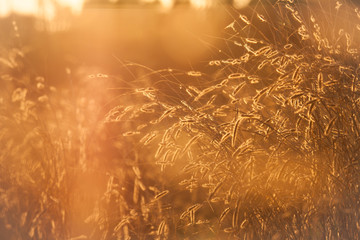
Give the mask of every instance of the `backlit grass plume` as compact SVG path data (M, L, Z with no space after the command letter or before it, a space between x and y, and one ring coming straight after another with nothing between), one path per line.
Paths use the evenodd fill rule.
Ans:
M131 192L114 191L112 186L104 197L115 207L121 205L121 212L104 213L97 221L108 222L101 229L107 233L102 239L114 239L110 236L163 239L185 238L194 239L359 239L359 130L359 80L360 66L359 56L360 10L349 3L341 1L303 1L283 0L271 5L259 4L246 13L238 13L233 22L226 27L228 50L223 50L223 57L209 61L209 74L195 71L184 72L170 69L150 73L147 86L141 79L130 88L122 89L119 104L107 113L105 122L120 129L122 136L120 140L135 159L128 168L133 168ZM120 187L123 177L114 174L111 179L118 178ZM159 165L158 172L148 168L154 164Z

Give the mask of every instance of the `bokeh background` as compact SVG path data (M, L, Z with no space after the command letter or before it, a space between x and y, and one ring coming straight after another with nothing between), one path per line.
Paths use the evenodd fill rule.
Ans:
M102 69L107 72L118 73L123 60L134 62L153 68L173 67L185 69L200 67L205 62L216 57L219 49L223 49L224 42L222 38L224 27L231 21L233 9L242 8L250 4L250 0L219 1L209 0L163 0L159 1L153 0L101 0L46 0L40 1L0 0L0 45L7 46L18 44L25 46L32 46L31 60L43 74L53 74L52 79L64 77L64 69L79 66ZM22 34L15 41L14 20L17 25L17 31Z

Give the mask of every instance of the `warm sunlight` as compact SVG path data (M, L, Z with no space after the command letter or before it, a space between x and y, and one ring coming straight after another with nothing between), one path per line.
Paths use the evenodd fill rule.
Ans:
M167 9L171 9L173 6L175 1L173 0L160 0L160 3L165 10Z
M42 1L32 0L0 0L0 16L6 16L12 13L40 16L44 17L47 19L51 19L55 17L55 8L69 8L73 14L78 14L81 12L84 0L46 0Z
M41 1L35 0L0 0L0 16L7 16L12 13L37 16L44 18L48 20L53 20L56 16L56 9L69 9L71 13L77 15L81 13L85 0L45 0ZM197 9L203 9L215 6L215 3L220 3L224 1L206 0L189 0L190 6ZM163 10L168 10L173 8L175 4L182 1L170 0L143 0L139 2L148 3L158 2L161 6ZM250 0L233 0L232 3L235 8L238 9L245 7L252 1ZM98 1L99 4L103 3L103 4L111 2L117 3L122 1L110 1Z
M233 0L233 5L235 8L240 9L245 7L252 1L250 0Z
M360 0L0 0L0 240L166 240L197 239L201 240L232 239L304 240L311 239L360 239Z
M202 8L210 7L214 1L210 0L190 0L190 2L193 7L201 9Z

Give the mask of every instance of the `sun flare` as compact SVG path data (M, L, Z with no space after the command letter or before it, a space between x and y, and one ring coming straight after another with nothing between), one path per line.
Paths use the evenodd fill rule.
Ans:
M0 0L0 17L7 16L12 13L28 15L39 16L43 17L45 15L46 19L51 19L55 17L55 12L56 8L66 8L70 9L73 14L79 14L81 11L85 0L53 0L55 1L49 0L40 1L34 0Z

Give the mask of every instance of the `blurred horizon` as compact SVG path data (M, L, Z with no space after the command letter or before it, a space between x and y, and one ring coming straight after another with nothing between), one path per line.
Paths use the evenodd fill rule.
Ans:
M26 6L22 0L0 0L0 35L0 46L5 48L14 47L18 48L31 47L30 60L40 74L57 79L61 79L66 75L65 68L85 67L89 69L100 69L111 74L118 74L123 63L127 61L139 64L155 69L167 68L196 69L206 68L208 62L212 59L216 59L220 56L224 57L226 52L231 53L232 45L227 43L224 28L230 24L239 12L248 12L256 5L262 5L261 11L267 12L266 4L274 0L131 0L28 0ZM235 5L238 6L250 4L250 6L236 10ZM51 9L47 12L40 9L46 5Z
M44 0L40 1L36 0L29 0L25 1L21 0L0 0L0 17L6 17L13 14L29 15L42 18L49 20L56 18L59 10L68 10L74 15L79 15L85 7L106 7L110 8L127 7L156 7L162 10L168 10L177 6L189 6L198 9L204 9L216 6L220 4L226 4L231 5L237 9L245 7L252 1L250 0Z
M158 7L123 7L119 8L105 7L95 7L95 1L87 1L88 5L78 15L74 15L69 9L70 0L62 0L63 9L57 9L58 13L54 19L40 19L33 15L14 14L0 20L0 46L5 48L14 47L18 48L31 47L28 57L35 70L41 74L58 82L66 76L66 68L74 69L85 68L89 71L102 71L111 74L118 74L125 71L121 69L125 62L132 62L156 69L172 67L183 69L207 67L207 62L221 54L217 49L224 49L224 29L233 18L230 4L215 8L205 8L201 11L194 7L174 7L169 15Z

